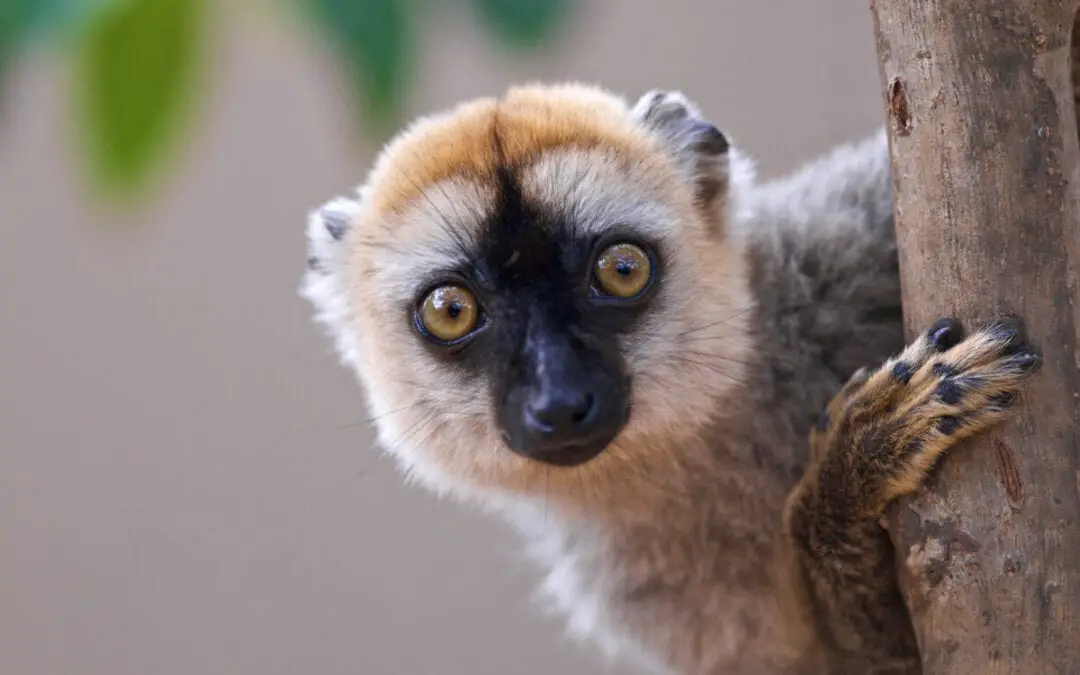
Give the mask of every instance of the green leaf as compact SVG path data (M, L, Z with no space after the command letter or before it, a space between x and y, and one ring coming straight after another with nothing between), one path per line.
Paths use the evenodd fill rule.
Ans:
M36 0L36 6L30 19L29 34L30 39L57 40L69 38L79 30L90 24L97 14L106 10L111 5L118 5L123 0Z
M65 34L108 3L117 0L0 0L0 87L5 72L20 51L39 39L50 39L58 35Z
M0 0L0 54L11 54L22 44L34 20L39 0Z
M39 0L0 0L0 86L2 86L7 69L24 43L33 21Z
M574 0L472 0L472 4L482 20L493 32L507 43L515 46L536 47L553 35L567 15Z
M412 33L408 13L408 0L309 0L309 5L322 31L327 34L345 61L354 82L355 90L369 122L376 131L384 132L398 122L409 72Z
M93 16L78 64L79 112L85 144L94 169L103 188L130 191L140 189L163 159L170 142L174 139L188 110L195 77L198 52L204 29L204 0L125 0Z

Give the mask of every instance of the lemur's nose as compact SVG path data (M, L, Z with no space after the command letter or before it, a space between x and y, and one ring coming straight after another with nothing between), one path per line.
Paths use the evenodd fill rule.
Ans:
M597 408L595 395L588 391L571 389L553 392L546 392L534 398L524 409L525 422L534 433L549 435L573 435L579 427L587 427L592 419L596 417Z

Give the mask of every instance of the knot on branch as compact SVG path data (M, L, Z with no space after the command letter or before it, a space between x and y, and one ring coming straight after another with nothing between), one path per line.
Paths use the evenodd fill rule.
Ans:
M892 122L896 134L905 136L910 133L912 126L910 107L904 81L898 77L892 79L888 86L887 97L889 117Z

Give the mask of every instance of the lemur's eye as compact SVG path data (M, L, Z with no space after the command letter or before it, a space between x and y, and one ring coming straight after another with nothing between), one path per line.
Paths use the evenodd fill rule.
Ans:
M441 342L454 342L470 334L477 326L479 315L478 305L475 296L463 287L455 285L444 285L434 289L423 300L418 310L418 320L423 332Z
M606 295L621 299L632 299L644 293L652 281L652 266L650 257L643 249L631 243L620 243L611 246L602 251L596 261L593 272L599 290Z

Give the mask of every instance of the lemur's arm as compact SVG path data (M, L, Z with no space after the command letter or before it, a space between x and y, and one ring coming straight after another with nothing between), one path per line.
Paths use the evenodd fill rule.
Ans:
M913 634L896 583L892 548L879 522L888 503L917 489L937 459L957 443L1003 421L1024 380L1034 371L1039 359L1025 344L1015 321L1002 321L965 338L955 320L941 319L900 354L875 369L860 369L834 398L811 437L812 460L803 478L788 498L784 525L799 558L816 615L838 652L851 655L853 669L860 661L881 664L904 654L917 653Z

